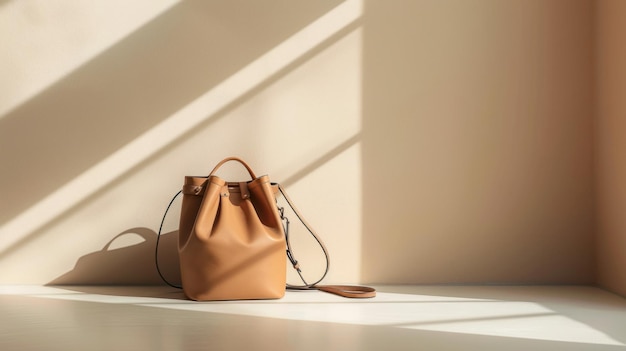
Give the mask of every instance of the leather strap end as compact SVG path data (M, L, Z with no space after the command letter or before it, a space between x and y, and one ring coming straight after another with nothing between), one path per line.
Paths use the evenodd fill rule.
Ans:
M330 293L344 297L353 298L372 298L376 296L376 291L374 288L363 286L337 285L324 285L322 286L315 286L314 288L325 292Z

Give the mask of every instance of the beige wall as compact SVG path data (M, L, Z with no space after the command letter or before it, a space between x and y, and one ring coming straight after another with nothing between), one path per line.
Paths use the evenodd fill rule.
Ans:
M74 2L8 1L0 7L3 41L12 45L2 51L3 89L0 130L1 200L0 283L158 283L151 252L164 208L186 175L206 175L221 158L237 154L248 160L259 174L269 173L277 180L283 180L320 232L342 234L325 238L331 251L342 251L345 262L332 271L331 279L354 281L359 279L360 208L350 205L360 203L360 152L356 139L361 127L361 27L357 24L362 14L361 2L321 1L309 2L277 1L222 2L154 0L134 2L132 11L119 16L127 1L106 2L93 7ZM332 183L343 190L330 203L318 204L317 199L326 182L338 178ZM174 240L168 239L163 258L170 263ZM169 233L176 229L176 210L164 228ZM315 259L316 252L301 252L301 259ZM317 262L311 262L309 272L316 273ZM223 175L236 172L232 166ZM177 275L175 265L168 274Z
M591 133L592 55L591 3L586 1L368 1L366 8L364 51L364 216L363 277L368 281L423 283L504 283L587 283L593 281Z
M407 283L586 283L594 282L594 227L592 147L593 99L593 1L581 0L314 1L227 2L138 0L121 17L119 9L129 6L123 1L108 1L95 8L71 2L3 2L0 7L0 36L9 46L0 53L3 97L0 101L0 162L2 166L0 214L0 283L157 283L151 252L163 209L186 175L206 174L221 157L240 154L258 171L284 183L299 206L326 241L334 259L328 282ZM163 257L168 275L176 278L174 238L176 210L166 224ZM297 252L308 274L319 271L319 254L307 239L297 239ZM242 177L233 166L225 168L224 176Z
M626 90L626 47L622 44L626 31L626 23L623 19L626 12L626 1L603 0L598 2L597 15L597 90L596 131L595 135L597 148L596 167L597 171L596 190L597 188L598 228L597 236L598 284L626 296L626 217L623 212L626 207L626 147L626 101L623 95Z

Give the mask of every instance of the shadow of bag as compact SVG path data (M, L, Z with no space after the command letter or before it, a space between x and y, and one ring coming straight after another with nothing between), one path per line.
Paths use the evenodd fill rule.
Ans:
M155 244L156 233L152 230L147 228L131 228L114 236L101 250L80 257L72 270L56 278L47 284L54 285L151 285L159 283L160 279L154 266L153 257L153 248ZM160 258L162 263L167 267L164 273L174 282L179 281L178 264L176 245L177 232L161 234L161 244L162 248ZM114 243L128 236L137 236L140 240L135 243L121 247L116 247Z

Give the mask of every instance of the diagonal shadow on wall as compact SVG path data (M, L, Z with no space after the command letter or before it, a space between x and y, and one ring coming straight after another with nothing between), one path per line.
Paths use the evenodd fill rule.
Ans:
M236 3L214 15L210 6L184 3L177 6L132 34L121 42L1 119L0 126L2 150L24 150L19 152L1 152L0 157L8 162L30 161L13 170L0 180L0 186L12 199L12 205L0 214L2 222L8 220L105 158L164 120L190 101L205 93L308 24L336 8L340 1L329 1L324 4L298 6L296 10L304 12L301 17L276 24L258 17L276 18L274 11L248 13L258 33L241 23L245 18L229 22L220 17L227 13L234 17L238 15ZM139 283L155 283L155 275L140 276L153 269L150 252L145 248L152 246L154 233L143 229L137 233L145 239L143 244L116 250L105 249L82 257L74 270L55 279L52 283L59 284L71 282L94 283L117 277L117 283ZM270 76L259 85L240 93L238 98L216 113L207 113L198 128L205 128L226 113L320 52L361 25L357 22L346 22L344 27L310 48L295 60L286 60L281 70ZM113 264L126 260L139 264L134 275L119 276ZM174 146L180 139L171 144L157 145L150 149L150 156L132 167L130 172L159 156L161 148ZM84 204L88 198L83 198L50 221L61 220ZM307 168L316 167L336 155L332 151ZM116 178L92 194L96 197L120 179ZM341 151L359 140L356 135L338 147ZM38 229L15 244L13 248L42 232ZM255 41L255 35L265 38L263 46L256 42L246 47L239 47ZM89 262L96 262L98 266L112 269L92 270ZM192 24L179 22L190 17L198 20ZM302 171L290 178L291 182L303 175ZM213 26L221 28L215 34L210 31ZM201 52L200 58L191 58L197 51ZM147 261L136 262L138 258L150 257ZM236 33L227 33L232 25ZM129 235L135 228L122 232ZM205 10L198 15L193 11ZM159 38L160 33L169 40Z
M203 116L203 122L199 125L197 129L202 129L213 123L218 119L237 106L264 89L266 87L276 81L316 55L352 31L360 26L360 21L356 20L353 22L346 22L332 32L328 32L320 42L314 40L305 46L309 47L296 56L284 61L278 70L267 76L253 85L248 89L240 92L234 100L227 99L225 103L221 103L220 108ZM168 149L175 146L183 136L195 133L195 130L190 130L184 135L180 135L176 134L178 139L174 139L170 138L172 144L168 145L171 142L164 143L159 141L159 145L148 145L149 149L146 154L146 158L142 158L133 163L130 169L125 169L116 176L100 186L91 191L86 195L82 196L80 201L76 202L72 201L71 207L65 207L61 210L57 211L58 215L47 220L40 225L47 223L51 224L71 214L89 198L96 196L104 191L110 186L115 184L122 175L128 176L129 172L136 171L141 165L157 158L165 151L163 147L168 146ZM99 65L95 62L89 63L69 77L63 81L58 83L54 87L70 85L73 80L75 75L80 75L84 74L90 76L90 72L81 72L91 65ZM16 246L26 242L40 232L40 230L32 230L28 232L28 236L24 236L17 242L13 243L9 243L9 247L13 245L14 249ZM39 101L51 103L52 98L47 97L47 94L59 94L59 98L63 99L64 95L59 92L47 91L35 99L35 104ZM36 158L40 161L45 161L47 157L54 155L46 150L45 155L39 155L33 152L30 156ZM63 170L52 169L53 173L58 176L60 174L70 177L70 172ZM56 190L53 185L63 182L58 179L57 183L51 182L46 182L47 186L46 190L52 191ZM27 104L14 111L9 117L15 117L17 112L31 107ZM28 199L35 201L45 196L38 193L37 195L31 195ZM77 120L82 110L78 108L75 110L67 110L73 113ZM150 129L151 125L145 124L143 129L135 128L135 132L140 134L145 129ZM100 161L95 157L95 153L91 153L87 161L96 162ZM15 126L27 129L28 126L24 123L16 123ZM30 174L33 183L38 181L37 174ZM72 135L79 138L80 131L76 131L72 128ZM156 118L151 118L151 123L157 124L161 121ZM113 145L109 145L112 150L115 146L119 148L118 144L123 144L123 140L117 144ZM128 110L120 109L127 116L131 115ZM163 115L161 119L168 119L165 113L160 113L159 116ZM59 149L70 149L64 145L56 147ZM0 185L9 187L8 182L2 182ZM165 89L159 93L165 95L169 91ZM88 149L93 149L98 145L89 145ZM25 171L19 173L23 175L28 179ZM58 126L56 133L60 129L66 126ZM100 155L106 156L104 152L100 152ZM221 82L212 82L212 84L218 84ZM129 133L124 133L130 139ZM129 90L129 94L135 93ZM131 40L132 36L127 39L125 40ZM59 118L56 120L63 120L63 118ZM150 86L147 82L145 86ZM56 116L51 116L51 118L56 118ZM44 145L40 141L39 145ZM142 28L138 33L144 30ZM121 123L121 120L115 119ZM120 145L122 146L126 148L126 145ZM89 165L89 162L83 164ZM27 181L21 183L30 183ZM109 89L113 90L114 86ZM109 55L105 53L103 56ZM183 16L183 13L178 16ZM306 16L307 20L310 18ZM305 23L301 25L307 25ZM54 90L53 88L48 90ZM182 98L178 100L182 101ZM27 117L27 115L21 115ZM51 139L47 141L51 142ZM80 150L76 152L80 153ZM306 37L306 39L311 39Z
M5 223L41 199L151 128L279 43L341 2L337 0L300 3L286 1L254 2L183 1L130 35L105 52L87 63L0 119L0 164L11 165L3 169L0 185L4 200L0 203L0 224ZM276 13L289 12L289 16L276 21Z

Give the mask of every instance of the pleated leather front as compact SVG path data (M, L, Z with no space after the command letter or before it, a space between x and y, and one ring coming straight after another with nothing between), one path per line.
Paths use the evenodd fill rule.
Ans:
M185 294L189 299L198 300L272 299L281 297L285 294L286 274L286 246L284 232L280 219L273 190L268 176L263 176L247 182L230 183L214 175L207 177L186 177L183 189L183 199L179 231L179 250L182 285Z

